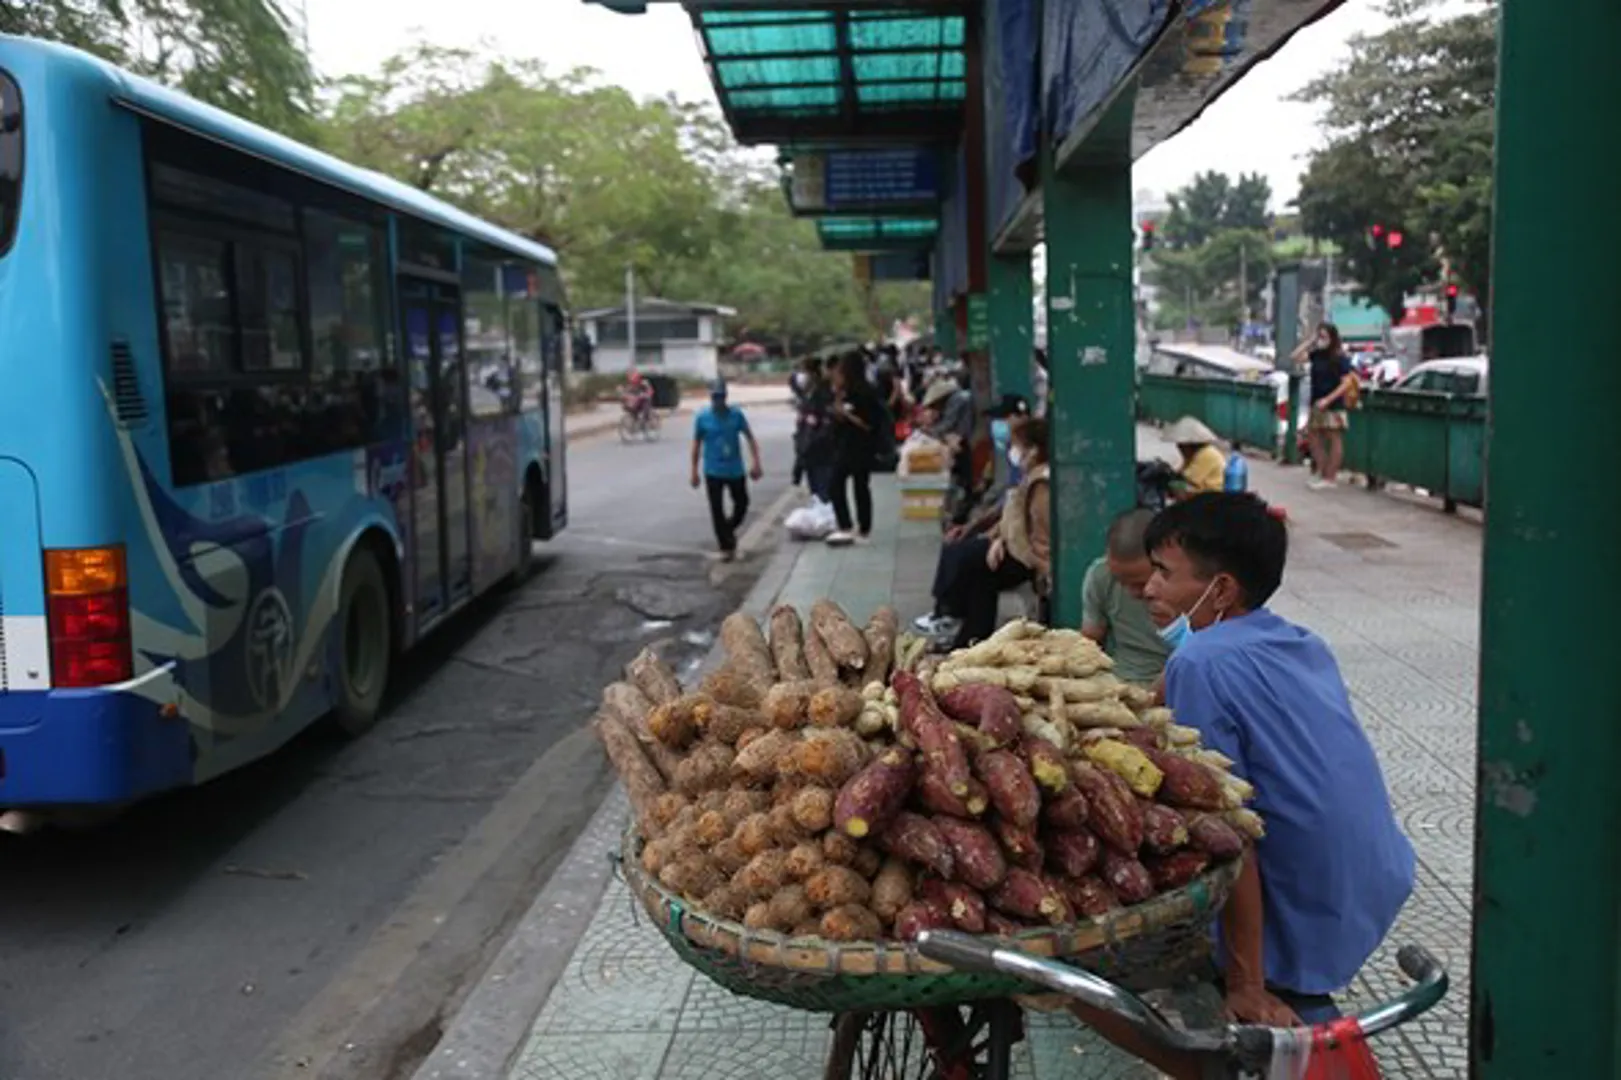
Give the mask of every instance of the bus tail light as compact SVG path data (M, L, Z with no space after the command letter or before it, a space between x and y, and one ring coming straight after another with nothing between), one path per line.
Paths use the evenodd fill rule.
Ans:
M88 688L127 681L134 674L125 554L121 546L49 550L45 554L47 605L53 684L59 688Z

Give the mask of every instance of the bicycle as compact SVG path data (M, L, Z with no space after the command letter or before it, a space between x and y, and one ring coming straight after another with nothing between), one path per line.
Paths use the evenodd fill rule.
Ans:
M662 420L656 408L649 404L644 410L638 411L628 406L623 408L617 431L622 442L629 443L639 438L649 442L656 441L660 436Z
M1011 977L1065 996L1097 1017L1094 1027L1111 1026L1140 1045L1139 1055L1175 1080L1208 1080L1252 1074L1267 1076L1273 1066L1275 1049L1314 1052L1313 1047L1349 1047L1409 1021L1432 1009L1446 994L1450 980L1444 968L1422 946L1408 945L1398 951L1398 966L1416 984L1401 996L1361 1014L1296 1032L1255 1025L1230 1025L1220 1030L1183 1030L1173 1026L1142 999L1103 977L1054 961L1002 946L992 940L951 931L926 931L917 939L920 953L959 971ZM1011 1075L1012 1048L1023 1037L1022 1014L1016 1003L1005 998L959 1008L929 1008L900 1012L849 1013L838 1017L825 1080L889 1080L909 1075L937 1080L1007 1080Z

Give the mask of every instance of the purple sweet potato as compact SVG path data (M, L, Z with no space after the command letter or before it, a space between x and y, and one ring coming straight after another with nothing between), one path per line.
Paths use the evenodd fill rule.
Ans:
M965 932L977 934L985 931L987 910L984 899L980 893L964 884L929 878L919 883L917 897L948 912L954 927Z
M1147 852L1158 855L1166 855L1188 845L1189 835L1185 820L1182 815L1170 807L1143 800L1140 804L1144 825L1144 848Z
M870 763L842 786L835 801L834 824L837 829L858 840L880 829L901 810L913 785L916 770L910 753L898 748L892 748Z
M1104 853L1102 868L1102 877L1105 882L1124 904L1139 903L1153 897L1155 890L1154 883L1146 868L1135 858L1124 856L1112 850Z
M1012 938L1028 928L1025 924L1009 917L993 909L987 909L985 918L986 926L986 932L999 937Z
M927 686L916 676L908 672L898 672L891 681L899 699L901 728L912 736L924 756L926 767L937 771L949 791L960 798L968 794L968 782L971 777L967 754L961 739L950 722L944 717Z
M1021 752L1033 778L1041 788L1055 795L1063 793L1071 784L1066 760L1056 746L1043 738L1027 734L1020 743Z
M1016 918L1059 925L1073 917L1069 903L1049 882L1038 875L1019 868L1010 870L1002 884L986 896L991 906L1005 914Z
M960 798L951 792L943 775L937 770L925 767L919 777L917 791L918 803L925 809L935 813L942 813L964 818L978 817L984 813L988 806L988 794L980 781L970 776L968 783L968 794Z
M1156 889L1163 891L1174 890L1186 885L1205 870L1209 866L1210 858L1205 852L1192 849L1185 849L1167 855L1147 858L1144 864Z
M1190 809L1212 811L1222 810L1226 805L1226 798L1220 780L1211 767L1167 751L1145 751L1150 759L1165 775L1157 796L1169 805Z
M922 900L913 900L898 913L894 921L893 936L900 941L914 941L922 930L945 930L955 928L949 912L942 907Z
M951 847L955 863L955 878L976 889L985 890L994 888L1002 882L1007 873L1007 865L997 841L986 827L977 823L938 814L933 821Z
M951 877L956 867L952 848L939 828L927 818L915 813L902 811L875 834L876 843L885 851L929 870L945 878Z
M1044 866L1046 853L1042 844L1032 829L1020 827L997 815L992 821L991 825L1008 859L1012 864L1033 872L1039 872Z
M943 711L953 719L974 726L997 746L1008 746L1019 740L1022 728L1020 710L1015 696L1005 688L981 684L974 684L955 688L939 698L939 704Z
M1111 889L1098 877L1090 875L1085 877L1062 882L1066 898L1078 914L1090 918L1096 918L1120 907L1120 902Z
M1070 765L1072 780L1088 801L1088 827L1105 845L1122 854L1135 855L1143 841L1143 821L1135 797L1121 780L1117 786L1114 774L1097 768L1086 762L1074 761Z
M1054 870L1069 878L1081 878L1092 872L1099 862L1102 848L1094 834L1084 828L1079 830L1051 831L1044 836L1047 856Z
M1072 786L1062 793L1049 798L1043 804L1043 819L1048 826L1057 829L1075 829L1084 827L1087 823L1088 813L1088 805L1085 795L1077 788Z
M1026 828L1035 825L1041 810L1040 791L1029 769L1016 753L1006 750L999 750L977 756L974 763L976 772L988 791L991 803L998 813L1014 824Z
M1244 841L1233 827L1222 819L1213 815L1202 815L1192 820L1188 828L1189 844L1193 849L1204 852L1216 861L1229 861L1240 856L1244 849Z

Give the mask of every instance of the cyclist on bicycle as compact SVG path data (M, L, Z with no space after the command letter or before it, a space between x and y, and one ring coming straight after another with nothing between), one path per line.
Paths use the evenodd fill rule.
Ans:
M626 384L622 387L620 392L624 411L633 417L640 424L645 424L651 412L653 400L653 393L651 385L638 371L634 369L629 372Z

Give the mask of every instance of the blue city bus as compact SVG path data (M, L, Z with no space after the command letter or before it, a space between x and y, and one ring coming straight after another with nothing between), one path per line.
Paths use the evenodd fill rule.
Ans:
M393 659L478 595L529 570L533 545L567 523L563 434L564 300L554 252L392 180L342 162L66 47L0 35L0 811L116 804L211 778L272 751L322 715L357 733L376 721Z

